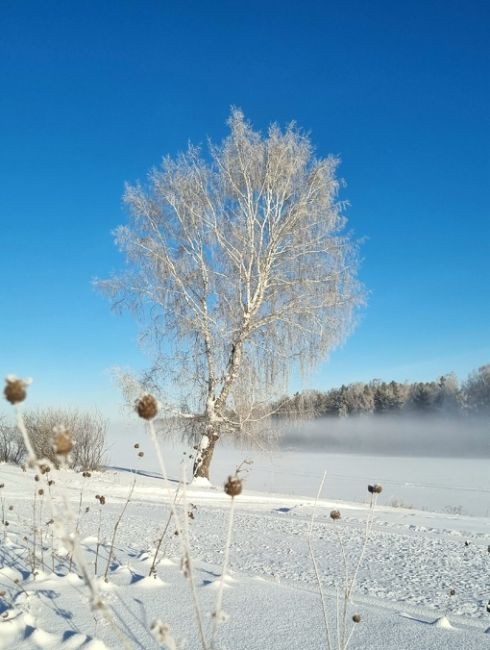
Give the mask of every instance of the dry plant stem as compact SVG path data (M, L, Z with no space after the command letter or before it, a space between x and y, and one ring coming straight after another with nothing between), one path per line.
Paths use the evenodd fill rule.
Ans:
M18 405L15 406L16 412L17 425L23 437L24 444L25 444L28 455L28 463L36 463L37 460L36 455L32 446L29 435L25 426L24 420L20 409Z
M343 598L343 604L341 626L341 628L339 622L339 615L338 592L337 595L337 637L339 650L342 650L348 646L344 645L345 639L345 633L347 622L348 595L349 591L348 584L349 586L349 573L347 557L345 549L345 545L340 531L339 531L336 523L334 521L334 529L338 539L340 550L341 548L344 575ZM342 635L340 635L340 629L342 629Z
M97 576L98 562L99 552L101 543L100 540L101 523L102 515L102 507L100 507L99 510L99 517L97 533L97 538L96 551L94 569L94 575Z
M41 496L39 510L39 541L41 557L41 565L46 568L44 557L44 551L43 528L43 521L42 523L43 516L44 496L44 492Z
M32 573L35 573L36 567L36 557L37 535L37 524L36 520L37 510L36 506L37 504L37 493L35 489L34 494L33 504L32 523L33 544L32 551L32 559L31 561Z
M323 475L315 501L309 527L308 535L307 536L310 555L314 569L316 579L319 589L322 605L327 644L327 649L332 650L327 607L326 600L315 554L313 549L312 540L312 534L318 499L319 499L326 479L326 470Z
M190 542L188 520L184 515L183 521L184 523L181 529L181 545L183 553L184 561L187 571L187 576L190 587L198 625L201 642L204 650L211 650L210 644L208 645L204 631L204 624L196 588L193 571L193 565L190 550ZM184 465L182 465L182 474L181 483L183 491L183 505L186 513L188 509L187 493L186 489L187 479ZM177 513L174 505L175 517Z
M163 542L171 521L173 514L172 509L166 523L157 544L155 551L154 557L149 572L149 576L156 574L156 567L159 551ZM176 490L173 503L175 509L177 499L180 488L180 483Z
M365 528L364 537L359 556L355 569L350 582L348 580L348 576L346 573L346 587L344 597L343 624L342 629L342 639L341 650L346 650L352 636L355 625L354 624L348 637L347 636L347 612L348 602L351 600L357 577L366 550L373 521L373 516L377 498L377 494L371 494L369 509Z
M108 557L105 571L104 576L104 581L108 583L108 573L113 554L116 536L118 528L121 522L130 501L135 487L136 482L136 478L134 478L128 496L121 512L114 526L112 538Z
M203 621L192 572L192 566L189 549L188 540L183 540L181 534L179 534L180 542L184 560L187 564L188 570L188 576L198 627L200 639L203 650L210 650L205 638ZM155 451L167 494L171 509L177 528L180 533L183 531L175 504L172 498L170 486L162 453L157 438L153 421L149 419L148 426L150 435ZM184 486L184 503L185 501L185 484Z
M83 498L83 486L80 492L79 505L77 521L75 531L75 535L78 535L80 523L82 506ZM70 557L69 567L69 571L70 573L72 569L73 559L73 554L71 554Z
M213 624L211 636L211 646L212 646L217 632L218 626L221 620L221 612L223 596L224 584L229 561L229 555L231 544L233 524L235 504L235 498L231 496L231 502L229 514L227 535L224 553L222 572L217 595L215 607Z
M339 613L340 609L339 604L339 594L338 587L336 587L336 625L337 645L340 650L341 645L340 644L340 622Z

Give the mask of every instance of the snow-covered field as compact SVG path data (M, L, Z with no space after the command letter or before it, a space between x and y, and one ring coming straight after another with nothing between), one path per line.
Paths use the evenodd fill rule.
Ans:
M490 597L490 498L488 460L383 458L291 452L260 454L225 448L218 451L212 477L217 488L190 487L180 513L193 512L188 522L196 588L208 638L220 580L230 500L220 485L243 458L253 456L243 494L237 497L230 558L230 573L225 582L223 609L229 618L219 626L215 648L231 650L310 650L326 648L321 601L308 547L308 529L322 472L327 471L324 495L318 502L312 539L332 624L335 629L336 591L342 580L342 561L336 530L344 537L348 564L353 567L360 550L368 509L367 483L385 483L348 612L362 615L348 647L360 650L426 650L430 649L465 650L490 648L490 614L485 610ZM102 510L98 574L104 574L110 539L135 478L137 483L117 533L107 579L95 581L111 616L90 609L88 590L62 544L55 541L56 555L51 554L51 507L44 476L36 483L33 472L6 465L0 466L4 515L9 524L2 532L0 558L0 648L158 648L149 628L156 618L169 625L180 649L201 648L189 586L181 571L179 540L171 523L164 541L156 578L147 578L156 542L169 516L168 498L150 449L140 432L137 438L146 454L140 460L126 437L127 454L114 457L119 469L110 468L86 478L68 471L50 472L55 510L67 514L62 495L67 495L79 527L79 537L89 572L93 576L99 515ZM45 551L37 538L37 576L32 573L33 516L45 527ZM165 449L171 478L177 478L182 449L177 446ZM334 524L328 516L332 509L340 510L343 518ZM33 494L43 488L46 493L34 501ZM95 495L106 497L106 504L101 507ZM123 469L123 465L138 468L133 472ZM333 650L338 642L332 629ZM400 502L419 507L402 508Z

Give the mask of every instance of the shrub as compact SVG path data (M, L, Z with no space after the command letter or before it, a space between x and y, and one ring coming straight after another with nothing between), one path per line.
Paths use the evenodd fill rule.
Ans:
M93 470L99 469L104 464L105 440L107 428L107 421L98 413L84 412L74 409L43 409L27 412L24 417L31 442L37 458L47 458L57 467L58 461L53 448L53 428L62 424L70 433L75 443L70 455L69 466L74 469Z
M25 452L25 448L22 436L16 427L10 426L5 423L3 419L0 419L0 462L6 462L16 464L20 464L24 458Z

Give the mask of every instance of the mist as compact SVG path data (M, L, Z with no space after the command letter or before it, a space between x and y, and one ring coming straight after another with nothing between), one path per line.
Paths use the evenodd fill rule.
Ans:
M340 418L326 417L315 420L298 421L282 425L279 443L281 449L291 449L296 450L400 456L409 456L460 457L471 458L490 457L490 418L481 416L455 418L432 416L409 416L363 415L358 417Z

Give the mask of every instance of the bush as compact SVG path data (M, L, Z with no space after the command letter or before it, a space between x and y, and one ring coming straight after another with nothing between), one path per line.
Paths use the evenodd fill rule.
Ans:
M99 413L82 412L75 409L43 409L27 412L24 417L27 429L37 458L47 458L57 467L58 462L52 446L53 436L53 428L62 424L70 432L75 442L74 447L70 455L70 467L74 469L93 470L99 469L104 464L105 444L105 439L107 428L107 422Z
M25 446L21 435L17 428L12 426L7 425L3 419L0 419L0 462L6 462L16 464L20 464L24 458L25 452Z

